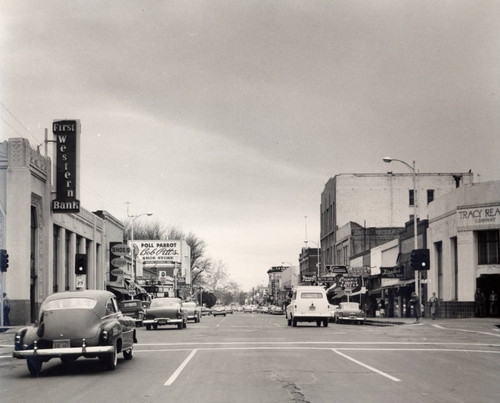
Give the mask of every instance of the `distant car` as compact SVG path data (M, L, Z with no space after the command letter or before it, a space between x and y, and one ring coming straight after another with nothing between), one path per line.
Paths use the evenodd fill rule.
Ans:
M226 306L226 313L229 314L233 314L234 312L234 310L232 306Z
M296 327L298 322L315 322L319 328L322 322L324 327L327 327L331 316L329 309L329 303L327 299L326 293L324 288L320 286L299 286L294 289L292 299L286 310L286 315L288 326L292 326Z
M26 359L29 372L33 375L37 375L41 372L42 364L53 358L60 358L63 363L70 362L82 356L86 358L93 358L97 357L104 361L109 370L114 370L117 364L117 355L122 352L125 359L129 360L133 358L133 344L137 343L135 323L134 319L121 313L114 293L102 290L82 290L55 293L46 298L41 305L38 322L35 326L20 328L15 335L15 349L12 356L21 359Z
M245 313L249 312L247 313L251 313L255 310L254 309L251 305L245 305L243 308L243 312Z
M360 324L363 324L365 320L365 314L360 308L359 304L355 302L341 302L336 310L334 314L334 321L337 323L348 322L352 322Z
M281 315L286 314L281 306L274 306L270 308L270 314L275 315Z
M208 316L212 314L212 309L210 308L208 308L204 306L201 311L202 316Z
M220 315L226 316L226 310L225 306L219 305L217 305L212 308L212 314L214 317Z
M137 326L142 326L142 322L144 318L145 309L144 308L141 300L126 300L120 302L119 305L120 310L124 315L132 317L135 321Z
M200 322L202 314L202 309L194 302L184 302L182 307L186 310L187 314L187 318L188 320L192 320L196 323Z
M187 314L185 309L183 309L181 298L172 298L166 297L164 298L156 298L151 301L151 305L146 311L143 323L148 331L152 328L156 330L160 325L177 325L178 329L182 329L187 327Z

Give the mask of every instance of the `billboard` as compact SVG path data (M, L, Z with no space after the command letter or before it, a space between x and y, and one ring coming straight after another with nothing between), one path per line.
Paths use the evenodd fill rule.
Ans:
M166 277L184 276L189 285L191 280L191 250L188 244L183 240L133 240L132 245L138 266L137 275L147 277L148 273L153 276L159 276L159 271L166 271Z

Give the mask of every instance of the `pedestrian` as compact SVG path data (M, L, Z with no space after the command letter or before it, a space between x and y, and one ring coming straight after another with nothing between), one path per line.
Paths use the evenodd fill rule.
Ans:
M498 297L494 290L492 290L489 297L490 307L490 315L493 316L497 316L498 312Z
M381 317L385 317L385 300L382 298L379 303L380 309L380 315Z
M485 303L486 299L483 292L478 288L477 287L476 292L474 297L475 303L475 315L478 317L484 317Z
M7 293L4 292L3 295L3 326L10 326L9 314L10 312L10 302L8 296L7 298Z
M416 320L415 323L419 323L420 321L421 312L421 308L418 296L417 296L416 292L412 292L410 300L410 303L414 310L414 315Z
M438 299L435 292L433 292L432 296L429 300L429 303L430 313L433 320L435 319L436 315L438 300Z

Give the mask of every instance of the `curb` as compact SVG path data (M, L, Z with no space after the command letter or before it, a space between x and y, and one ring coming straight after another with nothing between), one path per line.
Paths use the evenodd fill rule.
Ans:
M406 322L400 321L387 321L375 320L371 320L365 319L365 325L378 326L385 326L400 325L411 324Z

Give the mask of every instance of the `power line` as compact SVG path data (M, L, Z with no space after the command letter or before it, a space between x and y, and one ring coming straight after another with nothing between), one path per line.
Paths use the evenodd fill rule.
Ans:
M37 146L39 141L29 130L1 101L0 104L16 121L28 134L37 144ZM1 118L4 123L17 134L22 137L24 136L21 134L2 118Z

